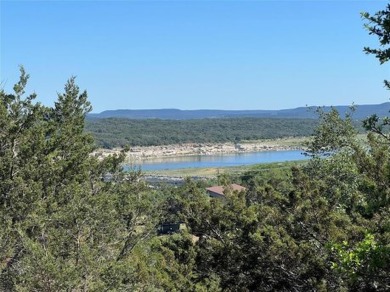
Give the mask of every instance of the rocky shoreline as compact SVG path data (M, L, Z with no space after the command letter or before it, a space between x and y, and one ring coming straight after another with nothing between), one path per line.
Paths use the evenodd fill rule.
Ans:
M150 146L143 146L131 147L127 154L126 160L134 161L168 157L180 157L184 156L230 154L239 153L244 153L266 151L302 150L302 146L298 146L282 145L285 143L278 144L277 141L264 141L262 142L229 143L219 143L215 144L209 143L193 143L172 145ZM122 149L99 149L94 153L99 157L106 157L106 156L119 153Z

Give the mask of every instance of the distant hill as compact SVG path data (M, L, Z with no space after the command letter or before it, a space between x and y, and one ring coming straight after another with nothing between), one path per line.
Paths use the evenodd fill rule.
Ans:
M292 109L272 110L190 110L168 109L149 109L135 110L125 109L104 111L100 113L92 113L88 115L88 118L116 118L139 119L152 119L175 120L185 120L211 118L228 118L233 117L237 118L242 117L271 118L316 118L315 110L317 107L300 107ZM387 103L368 105L356 105L356 110L353 116L356 119L363 119L375 113L379 116L384 116L388 115L390 108L390 102L385 102ZM349 111L349 106L334 106L342 115ZM327 106L322 108L326 111L329 111L331 107Z

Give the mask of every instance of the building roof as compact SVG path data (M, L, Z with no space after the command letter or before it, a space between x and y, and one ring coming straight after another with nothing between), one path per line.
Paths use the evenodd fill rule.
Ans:
M228 186L214 186L206 188L207 191L210 192L216 193L216 194L224 196L224 190L230 188L234 191L238 191L238 192L247 190L246 189L246 188L240 185L236 184L232 184Z

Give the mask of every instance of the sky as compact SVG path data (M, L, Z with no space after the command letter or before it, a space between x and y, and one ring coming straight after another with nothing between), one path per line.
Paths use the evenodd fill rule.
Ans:
M0 0L0 86L9 93L18 80L20 64L30 75L27 93L37 92L37 100L45 105L52 106L69 78L74 75L81 90L86 89L95 113L111 109L145 109L174 108L186 110L195 109L281 109L315 105L377 104L389 101L389 92L384 89L382 81L390 76L389 64L380 65L375 56L363 54L363 46L378 47L378 40L364 29L360 12L365 11L372 13L385 8L388 1L315 0L309 1L286 0L282 1L201 1L36 1Z

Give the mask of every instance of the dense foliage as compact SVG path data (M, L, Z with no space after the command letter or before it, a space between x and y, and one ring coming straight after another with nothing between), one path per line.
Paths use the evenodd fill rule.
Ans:
M388 291L390 287L390 146L388 138L373 132L368 133L368 142L363 144L356 134L349 119L342 118L334 111L322 115L320 124L313 139L308 143L309 153L313 158L306 164L286 169L255 170L234 178L220 177L220 182L226 184L226 196L224 200L208 198L202 185L190 181L181 188L173 190L166 216L171 220L176 215L176 220L186 222L190 232L200 237L196 245L192 260L177 254L177 260L184 265L190 262L193 266L191 275L194 285L214 285L225 291ZM229 182L240 182L247 187L247 191L238 193L229 189ZM176 251L184 244L173 237L170 244L175 244L172 249Z
M80 93L72 78L67 82L64 93L59 95L54 107L48 108L34 102L35 95L24 97L24 90L28 77L22 67L20 81L15 85L13 95L0 90L0 291L69 291L117 289L124 287L130 289L150 283L141 266L146 264L144 257L154 256L144 247L154 231L156 207L159 203L158 197L141 182L136 181L137 173L124 177L120 165L124 155L110 157L104 160L99 160L91 155L94 148L93 138L84 132L84 117L91 108L85 92Z
M142 120L116 119L92 119L87 121L86 127L87 131L91 132L95 138L99 147L110 148L128 145L133 146L142 146L161 145L185 143L208 143L237 142L243 140L271 139L285 137L298 137L307 136L311 134L317 122L315 119L273 119L251 118L210 119L190 120L156 120L152 119Z
M370 290L385 291L390 288L390 140L386 132L369 131L367 143L361 143L350 118L341 118L335 110L320 114L319 124L308 144L308 153L313 157L308 163L287 168L252 171L235 177L219 176L219 183L225 186L225 199L211 199L206 192L207 182L196 182L189 180L181 187L162 187L153 190L143 182L139 172L124 173L121 169L122 155L114 156L101 160L93 156L94 142L91 136L84 131L84 118L90 107L85 91L81 93L71 78L52 109L33 102L35 95L22 98L28 77L22 69L19 83L15 85L13 95L1 91L0 116L1 129L0 150L0 215L2 224L0 228L0 288L6 291L99 291L106 290L129 291L247 291ZM184 222L187 228L179 233L159 236L156 225L167 222ZM240 183L248 189L238 193L229 188L231 182Z

